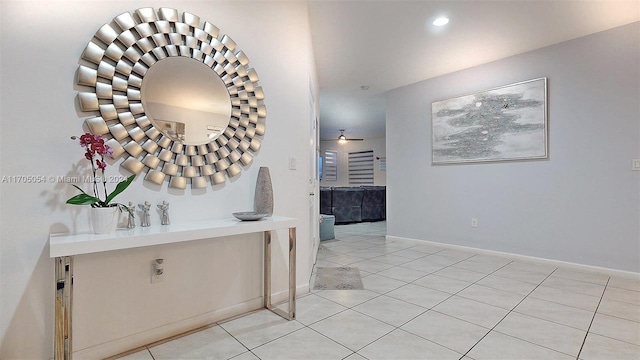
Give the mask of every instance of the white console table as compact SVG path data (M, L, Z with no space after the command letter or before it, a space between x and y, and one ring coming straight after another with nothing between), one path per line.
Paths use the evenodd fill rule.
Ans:
M50 257L55 258L56 288L55 304L54 359L72 359L72 316L73 282L73 257L77 255L183 242L236 235L262 232L264 240L264 307L289 320L295 319L296 265L296 233L297 219L287 217L273 216L256 221L241 221L234 219L211 220L169 225L153 225L149 227L139 227L129 230L118 230L112 234L99 235L93 234L52 234L49 239ZM275 307L271 304L271 234L273 230L289 228L289 288L288 313Z

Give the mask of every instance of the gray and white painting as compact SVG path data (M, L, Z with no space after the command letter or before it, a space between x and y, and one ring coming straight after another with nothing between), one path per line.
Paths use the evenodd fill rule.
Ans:
M434 164L510 160L547 158L546 87L546 78L540 78L469 95L432 103L432 160Z

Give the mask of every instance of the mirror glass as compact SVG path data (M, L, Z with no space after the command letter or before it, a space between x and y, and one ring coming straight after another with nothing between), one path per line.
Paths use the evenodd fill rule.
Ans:
M156 128L173 140L188 145L203 145L215 139L225 130L229 123L231 112L231 103L229 94L223 82L212 69L203 63L190 58L176 56L166 58L154 64L144 76L141 89L141 99L147 115Z

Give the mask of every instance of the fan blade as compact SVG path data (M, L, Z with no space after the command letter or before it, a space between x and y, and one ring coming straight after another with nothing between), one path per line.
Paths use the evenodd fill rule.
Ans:
M336 141L340 142L340 141L344 142L353 141L362 141L365 139L359 138L349 138L344 135L345 131L345 129L340 129L340 136L336 139L322 139L319 141Z
M348 138L344 141L362 141L365 139L352 138ZM320 139L320 141L332 141L336 142L340 140L338 139Z

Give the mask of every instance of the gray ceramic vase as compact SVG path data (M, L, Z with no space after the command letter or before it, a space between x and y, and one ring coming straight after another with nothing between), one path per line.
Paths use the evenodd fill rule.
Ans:
M256 185L254 197L254 212L261 214L267 214L267 216L271 216L273 213L273 192L269 169L268 167L260 167L259 170Z

